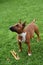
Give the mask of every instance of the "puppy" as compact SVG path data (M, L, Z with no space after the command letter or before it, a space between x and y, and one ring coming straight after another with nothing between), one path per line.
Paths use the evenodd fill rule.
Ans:
M39 41L40 40L39 31L38 27L35 23L36 20L34 19L31 23L26 26L26 22L22 23L21 22L21 21L15 25L10 27L10 29L12 32L16 32L18 35L18 41L19 47L19 51L22 51L22 44L20 43L25 42L26 42L26 43L28 47L28 55L31 56L30 43L30 38L31 40L34 36L34 31L36 33L37 37L37 41Z

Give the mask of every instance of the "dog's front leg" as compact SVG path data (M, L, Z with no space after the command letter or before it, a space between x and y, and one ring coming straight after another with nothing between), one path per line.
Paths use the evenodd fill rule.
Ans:
M22 46L20 41L18 41L19 48L19 52L23 51L22 50Z
M18 40L19 50L20 53L22 50L22 43L21 45L22 41L21 43L21 38L22 37L18 36Z

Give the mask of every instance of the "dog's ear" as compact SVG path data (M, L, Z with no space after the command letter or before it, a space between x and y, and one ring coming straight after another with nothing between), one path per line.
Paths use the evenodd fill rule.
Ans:
M23 27L27 26L26 25L26 20L23 24L22 22Z
M36 21L36 19L33 19L34 24Z
M21 24L21 19L19 19L19 23Z

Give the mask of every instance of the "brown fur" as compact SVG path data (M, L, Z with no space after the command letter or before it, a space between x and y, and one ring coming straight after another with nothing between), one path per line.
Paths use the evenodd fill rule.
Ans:
M24 32L25 33L26 31L26 40L25 41L28 46L28 54L31 53L30 46L30 39L34 37L34 32L35 32L38 38L37 37L38 42L40 39L39 35L39 31L38 27L35 23L35 18L31 23L26 26L25 27L25 22L23 23L19 22L19 23L11 27L10 30L14 32L18 33L18 39L19 49L20 47L19 51L22 51L22 47L21 40L22 42L22 36L19 35ZM21 41L19 41L20 39Z

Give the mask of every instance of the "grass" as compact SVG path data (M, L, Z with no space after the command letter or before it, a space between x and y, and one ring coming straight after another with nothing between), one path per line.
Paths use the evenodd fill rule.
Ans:
M0 0L0 65L43 65L43 0ZM27 23L27 24L31 22L35 17L37 19L36 23L38 26L40 31L40 35L41 39L40 42L37 43L36 40L36 35L32 41L31 39L31 45L32 55L30 58L27 54L27 45L25 44L22 45L23 49L23 50L20 54L18 51L19 47L18 49L18 46L16 38L17 34L16 33L12 33L9 29L10 26L13 25L19 21L19 19L22 19L22 21L25 21L26 19ZM16 61L10 53L10 50L15 50L18 54L20 56L20 60L18 61Z

